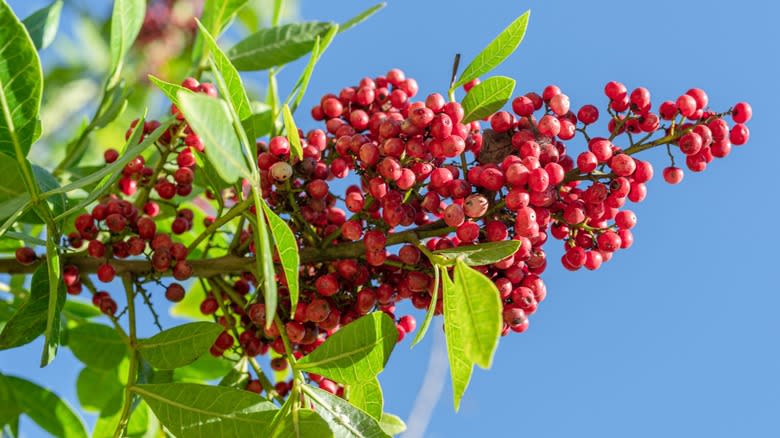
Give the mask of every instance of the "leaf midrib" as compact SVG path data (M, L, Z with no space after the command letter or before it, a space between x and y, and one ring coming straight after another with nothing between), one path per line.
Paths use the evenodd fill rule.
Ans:
M147 391L137 386L129 386L128 390L164 403L183 410L228 420L241 421L248 423L263 425L269 423L255 420L250 417L237 417L230 414L224 414L208 411L183 404L160 395ZM256 411L255 413L268 412L266 411Z

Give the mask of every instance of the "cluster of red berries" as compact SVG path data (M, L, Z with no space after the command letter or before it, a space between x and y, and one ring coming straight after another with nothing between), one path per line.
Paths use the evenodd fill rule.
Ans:
M287 281L279 268L280 297L279 314L296 358L310 353L342 326L378 308L395 318L396 303L408 299L416 309L429 308L434 290L433 267L428 257L431 251L515 239L520 245L516 253L498 262L477 268L494 282L504 304L504 332L523 332L547 291L541 276L548 265L544 246L550 234L564 243L563 266L570 270L597 269L618 250L631 247L636 217L624 204L644 200L654 166L632 155L652 147L667 147L672 164L662 172L666 182L678 184L684 172L674 165L674 150L685 155L687 168L697 173L748 140L751 106L741 102L723 114L710 111L705 92L695 88L653 110L648 89L632 89L613 81L604 88L608 99L606 132L601 138L590 134L601 114L595 105L586 105L573 112L569 99L556 85L515 98L510 111L500 111L489 117L490 130L481 131L480 121L464 122L463 107L435 93L415 102L418 84L395 68L384 76L362 79L358 85L322 97L312 111L313 119L325 122L325 128L301 133L303 157L292 158L290 141L281 135L257 144L263 196L274 210L288 220L301 248L329 249L358 244L363 250L348 257L305 263L300 270L301 295L295 313L291 312ZM149 258L155 275L171 270L179 282L191 276L186 247L157 229L158 204L146 198L152 188L163 201L192 192L194 155L204 148L174 105L170 110L182 122L169 128L158 142L164 157L176 155L176 165L165 162L151 170L139 156L127 165L117 188L124 197L136 196L135 204L114 194L107 197L89 213L78 217L71 243L76 249L86 240L88 256L105 259L98 272L100 281L111 281L115 275L109 259L132 256ZM225 274L211 285L199 309L226 327L210 350L215 357L236 349L250 357L286 349L277 325L266 326L262 294L249 294L258 284L252 273ZM388 237L416 226L435 236L423 242L405 240L396 253L388 249L400 241ZM192 226L193 211L179 208L169 230L174 234L186 233ZM237 231L239 244L232 252L240 256L254 251L251 227ZM353 172L360 183L348 187L342 197L330 192L333 180L347 178ZM395 320L400 339L417 328L414 317L408 314ZM65 281L71 294L80 291L79 271L66 266ZM102 291L92 298L106 313L116 312L116 303ZM568 154L566 142L580 135L588 148L575 157ZM183 86L215 97L214 87L188 78ZM344 389L330 379L309 375L323 389L339 394ZM166 298L179 302L186 292L178 282L166 286ZM35 253L26 248L16 252L20 263L34 263ZM282 370L288 365L284 359L273 359L273 369ZM276 390L283 395L289 388L289 382L277 382ZM237 193L210 194L206 197L223 196L231 204ZM247 389L260 391L260 382L251 379ZM434 313L443 312L440 292ZM107 152L106 162L116 160L116 152ZM146 134L159 126L151 122ZM478 81L463 87L468 92Z

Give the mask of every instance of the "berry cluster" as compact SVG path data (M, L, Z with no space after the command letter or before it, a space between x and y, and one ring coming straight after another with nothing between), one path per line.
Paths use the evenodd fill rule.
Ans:
M303 158L293 158L289 139L279 135L257 145L263 197L274 210L288 221L303 252L321 252L320 256L305 259L300 271L301 295L296 311L292 313L285 275L278 269L281 325L266 325L266 310L255 277L249 272L226 273L207 279L208 292L199 309L226 327L210 350L217 357L230 350L251 356L285 352L285 337L298 358L311 352L342 326L378 308L395 318L396 304L408 299L416 309L430 307L434 284L430 254L436 250L514 239L520 243L517 252L501 261L477 268L495 283L504 304L504 333L523 332L548 291L541 277L548 263L544 245L550 236L563 241L562 265L568 270L597 269L619 250L631 247L637 218L625 205L644 201L655 168L634 155L649 148L666 147L671 163L663 171L664 180L675 185L682 180L683 170L675 165L675 153L684 155L687 169L698 173L748 140L751 107L741 102L722 114L711 111L704 91L695 88L653 110L648 89L630 90L614 81L605 85L608 118L602 136L592 135L601 116L598 107L588 104L573 112L569 98L555 85L513 99L510 111L499 111L488 118L490 128L483 131L479 121L465 122L463 107L435 93L417 102L418 83L395 68L384 76L362 79L359 84L322 97L310 114L326 128L301 133ZM104 260L97 277L105 283L115 278L111 258L146 257L153 269L148 274L153 280L170 271L179 282L192 276L187 247L159 229L160 205L148 196L154 193L163 203L192 194L194 154L204 148L174 105L170 110L180 121L166 130L157 142L161 157L154 169L137 156L125 168L117 190L77 220L69 242L77 249L87 240L87 255ZM255 252L251 226L237 229L229 252L239 257ZM177 207L169 229L181 241L192 227L193 211ZM68 265L63 278L71 294L82 290L78 269ZM396 318L399 339L417 328L413 315ZM116 303L103 291L92 299L107 314L116 312ZM180 301L186 292L180 283L167 284L164 295L171 301ZM182 86L216 97L214 87L188 78ZM334 394L343 391L334 381L311 374L310 379ZM209 200L222 195L222 205L236 205L241 193L206 193ZM588 148L574 157L565 143L580 137ZM335 180L356 177L341 196L332 192ZM35 253L26 247L16 252L19 263L34 263ZM286 360L278 357L271 362L273 369L285 370ZM276 392L286 394L289 382L277 382ZM259 392L262 386L252 379L247 388ZM106 152L107 163L118 159L115 151ZM441 297L433 305L436 315L442 312ZM150 121L146 134L159 127ZM467 93L478 80L464 86Z

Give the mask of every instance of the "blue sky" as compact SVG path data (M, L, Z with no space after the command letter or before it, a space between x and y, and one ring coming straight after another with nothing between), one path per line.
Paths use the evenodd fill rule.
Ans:
M777 139L780 63L776 46L780 35L775 21L780 9L774 2L677 1L633 2L503 1L488 2L396 1L366 23L338 36L318 66L306 100L306 109L322 95L399 66L419 81L421 94L446 90L453 53L461 52L468 61L510 21L529 7L533 10L527 36L516 54L493 73L517 78L517 92L540 91L546 84L557 84L571 97L573 109L587 103L604 105L603 86L609 79L649 88L655 105L697 85L708 92L711 106L722 110L743 99L752 103L751 141L700 174L687 173L682 185L672 187L661 182L660 171L667 163L663 150L645 153L657 170L646 201L631 207L639 218L633 247L620 253L597 272L568 272L553 261L544 276L549 292L526 333L503 338L491 371L476 371L459 413L453 413L449 381L434 409L425 437L512 436L654 437L658 436L773 437L780 435L780 355L778 351L780 292L775 276L780 239L772 227L780 213L773 175L780 160ZM399 345L382 377L387 410L407 419L420 387L436 387L423 381L434 336L410 352L408 341ZM0 355L1 372L26 376L51 388L76 404L74 378L80 366L66 350L46 370L35 369L41 342ZM300 5L303 18L342 21L367 6L361 1L326 2L306 0ZM280 89L288 89L301 67L298 62L280 82ZM27 13L42 2L10 0L12 6ZM551 261L559 258L560 244L548 244ZM584 146L575 140L569 146L578 152ZM299 126L315 126L300 116Z

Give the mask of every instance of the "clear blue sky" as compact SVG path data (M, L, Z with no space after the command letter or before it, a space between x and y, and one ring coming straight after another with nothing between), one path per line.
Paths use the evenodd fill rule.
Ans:
M422 94L446 89L453 54L460 50L467 61L517 14L533 9L528 35L517 53L494 73L517 78L519 92L536 91L553 82L569 95L575 108L585 103L604 104L603 87L608 80L620 80L630 87L648 86L656 105L696 85L708 91L712 107L724 110L739 100L748 100L754 108L750 142L698 175L688 172L682 185L673 188L661 182L660 171L667 161L662 150L646 154L655 165L657 178L650 183L648 200L632 207L639 219L634 244L596 272L569 273L553 261L544 276L549 293L526 333L503 338L491 372L476 371L459 413L453 412L448 382L424 436L431 437L508 436L551 437L780 436L780 317L780 288L775 277L780 240L772 226L780 213L772 175L780 160L777 139L780 63L777 50L779 5L771 1L675 1L633 2L514 1L394 1L369 22L338 36L318 66L306 102L314 102L320 95L356 83L363 76L381 74L397 66L419 81ZM433 335L411 352L407 341L399 346L382 378L387 410L406 418L424 378ZM35 369L41 342L22 349L0 353L0 371L23 375L49 386L76 405L74 379L79 365L66 350L46 370ZM367 5L361 1L326 2L309 0L301 3L303 18L342 21ZM10 0L11 5L26 13L42 2ZM560 244L549 245L552 260L558 259ZM292 74L279 85L285 89L298 73ZM313 127L301 117L299 125Z

